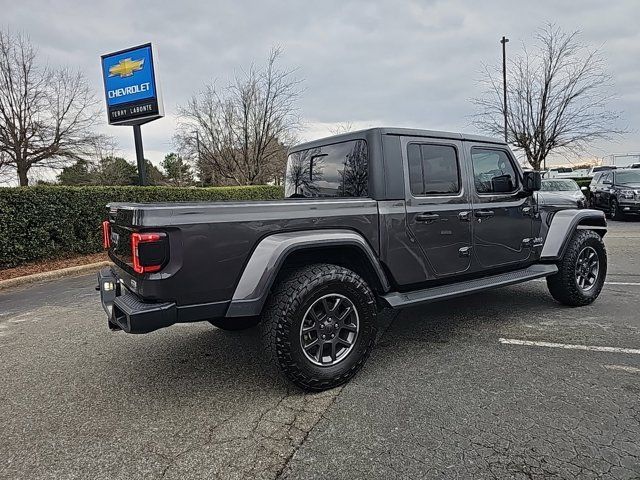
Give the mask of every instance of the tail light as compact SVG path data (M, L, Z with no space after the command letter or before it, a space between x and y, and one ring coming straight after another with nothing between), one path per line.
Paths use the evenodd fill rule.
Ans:
M133 264L133 268L135 272L140 274L156 272L162 269L168 258L168 245L166 233L147 232L143 233L131 233L131 247Z
M102 222L102 231L103 245L104 249L106 249L110 248L111 244L111 233L110 222L107 220Z

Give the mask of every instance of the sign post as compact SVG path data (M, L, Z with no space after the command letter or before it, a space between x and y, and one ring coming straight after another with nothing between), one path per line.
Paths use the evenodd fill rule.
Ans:
M146 172L145 167L144 154L141 131L141 126L138 124L133 125L134 136L134 140L136 155L137 165L138 169L139 183L142 187L146 185Z
M165 116L160 89L155 77L154 50L151 44L145 44L139 46L103 55L101 59L107 109L108 121L109 125L120 125L133 126L135 146L139 180L140 185L146 185L144 153L142 144L141 125Z

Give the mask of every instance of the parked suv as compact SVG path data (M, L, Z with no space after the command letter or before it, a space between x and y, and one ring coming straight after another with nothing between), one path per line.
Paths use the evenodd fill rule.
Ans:
M590 183L591 199L591 207L602 210L608 214L612 219L619 220L624 219L625 215L629 213L640 214L640 170L634 169L617 169L596 174Z
M114 265L99 272L98 280L109 327L131 333L145 333L181 322L207 321L224 330L236 330L260 324L267 357L294 383L308 390L323 390L346 382L361 368L375 343L377 311L429 303L544 277L552 296L563 305L584 306L598 298L606 276L607 256L602 239L607 227L603 212L585 209L548 210L538 205L533 193L540 188L540 173L522 171L508 146L501 140L455 133L389 128L376 128L317 140L293 148L287 162L284 200L267 201L152 204L114 203L108 206L108 219L103 225L104 240Z

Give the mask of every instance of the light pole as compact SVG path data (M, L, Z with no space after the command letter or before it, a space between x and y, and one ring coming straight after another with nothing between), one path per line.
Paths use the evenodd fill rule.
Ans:
M502 45L503 74L503 104L504 126L504 133L505 143L508 140L507 135L507 91L506 68L506 43L510 40L504 36L503 36L500 42Z

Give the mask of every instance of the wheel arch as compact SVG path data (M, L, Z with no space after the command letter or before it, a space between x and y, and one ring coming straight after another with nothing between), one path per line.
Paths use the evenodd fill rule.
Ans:
M606 234L607 228L606 218L604 212L597 210L586 209L578 210L569 209L556 212L552 219L546 236L541 254L540 261L556 261L563 257L569 242L576 230L593 230L602 237Z
M350 269L362 276L370 285L373 290L379 293L387 293L390 289L388 279L376 255L364 237L356 232L348 230L321 230L317 231L302 231L281 233L268 236L261 240L253 252L243 271L226 314L227 317L238 317L260 314L269 293L279 274L288 267L310 263L333 263Z

